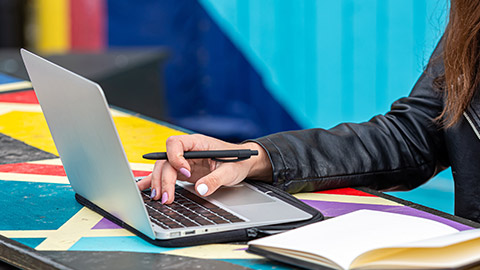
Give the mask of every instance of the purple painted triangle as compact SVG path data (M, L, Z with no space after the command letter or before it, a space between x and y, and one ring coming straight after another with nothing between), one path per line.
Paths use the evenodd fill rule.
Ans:
M365 209L397 213L420 217L431 219L450 226L459 230L465 230L473 228L471 227L460 223L446 218L442 217L423 211L406 206L377 205L367 204L352 203L336 202L325 201L307 200L301 200L311 206L317 209L323 213L325 217L334 217L349 213L358 210Z
M105 218L103 218L91 229L120 229L123 228L118 225Z

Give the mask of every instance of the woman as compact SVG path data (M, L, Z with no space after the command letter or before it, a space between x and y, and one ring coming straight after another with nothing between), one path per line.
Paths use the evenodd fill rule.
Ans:
M452 0L448 25L444 35L434 52L429 63L408 97L396 100L387 114L376 116L367 122L359 124L344 123L329 130L317 129L278 133L237 145L200 135L191 135L172 137L167 140L168 161L157 161L152 174L138 183L140 189L151 187L153 198L167 204L173 202L174 184L177 179L193 182L198 193L207 197L222 185L233 185L240 182L246 177L272 183L292 193L351 186L366 186L380 190L408 190L418 186L451 165L455 183L455 214L473 220L480 222L480 95L480 0ZM244 161L232 163L219 163L209 160L185 160L182 156L184 151L223 149L232 149L247 148L258 150L260 155Z

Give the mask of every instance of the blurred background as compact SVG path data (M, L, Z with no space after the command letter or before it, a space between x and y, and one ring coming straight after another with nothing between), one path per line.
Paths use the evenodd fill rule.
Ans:
M448 0L150 0L0 0L0 73L28 79L18 56L18 48L23 47L30 49L101 84L111 103L184 128L235 142L285 130L316 127L329 128L340 122L358 122L386 112L393 101L408 94L422 71L443 31L448 13ZM448 212L453 214L453 185L450 172L446 171L422 187L410 192L395 192L390 194Z

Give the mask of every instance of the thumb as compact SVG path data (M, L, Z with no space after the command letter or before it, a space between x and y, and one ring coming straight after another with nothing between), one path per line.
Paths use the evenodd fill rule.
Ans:
M242 181L246 176L244 176L236 170L226 164L221 164L224 166L220 166L209 174L201 178L197 181L195 185L195 189L199 195L204 196L208 196L215 192L219 187L224 186L231 186L236 184ZM231 173L236 172L238 173Z

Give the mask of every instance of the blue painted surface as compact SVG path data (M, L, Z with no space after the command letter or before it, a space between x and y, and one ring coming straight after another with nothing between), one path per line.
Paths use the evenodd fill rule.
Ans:
M301 128L286 111L274 98L266 88L263 79L253 67L238 48L225 34L197 1L151 0L138 3L126 0L110 0L108 4L108 41L110 47L129 46L167 46L171 53L164 72L166 78L167 98L169 121L185 128L230 140L242 140L284 130Z
M81 209L81 205L76 202L74 198L74 193L70 185L61 184L41 183L14 181L4 181L0 180L0 205L2 210L0 212L0 230L52 230L57 229Z
M12 83L14 82L23 81L19 79L14 77L8 76L10 75L2 74L0 72L0 84Z
M239 265L253 269L260 270L290 270L293 268L284 264L278 263L271 260L263 259L231 259L224 259L220 261L223 261Z
M454 184L451 173L451 168L442 172L436 177L420 187L411 191L405 192L388 192L388 194L410 201L442 211L447 213L454 214Z
M105 251L127 251L136 252L159 253L177 249L179 248L169 248L159 247L151 244L137 236L126 236L124 237L84 237L77 241L69 250L72 251L90 251L94 250Z
M30 247L32 248L36 248L39 244L45 240L47 238L10 238L13 240Z
M230 1L214 0L199 0L213 18L241 50L263 78L269 90L304 128L317 127L328 128L340 122L351 121L355 122L368 120L374 115L387 112L393 101L408 94L421 72L442 33L446 16L446 0L407 0L403 1L389 0L306 0L302 1L286 0L276 1L234 0Z

